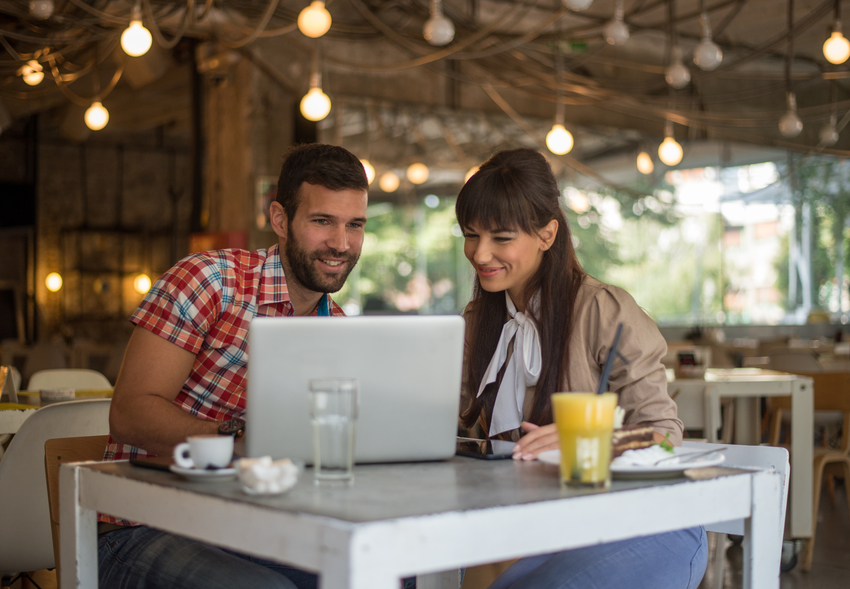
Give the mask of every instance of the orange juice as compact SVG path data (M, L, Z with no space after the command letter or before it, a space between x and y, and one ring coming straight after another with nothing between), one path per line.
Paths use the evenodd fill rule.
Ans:
M596 394L592 393L556 393L551 396L554 418L560 439L561 457L561 476L562 484L573 486L607 487L610 483L611 437L613 428L614 410L617 404L618 396L613 393Z

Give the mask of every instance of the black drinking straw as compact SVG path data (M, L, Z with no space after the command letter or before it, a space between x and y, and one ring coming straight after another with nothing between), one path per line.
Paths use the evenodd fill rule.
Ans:
M619 323L612 346L609 351L603 369L598 386L597 394L602 394L608 387L608 382L614 358L618 355L617 349L623 328L623 323Z

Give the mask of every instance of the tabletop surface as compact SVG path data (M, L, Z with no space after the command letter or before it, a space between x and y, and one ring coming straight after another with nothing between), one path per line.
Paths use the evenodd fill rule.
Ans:
M490 461L456 457L444 462L405 463L386 465L356 465L355 482L350 486L315 486L311 468L302 472L297 485L285 494L271 497L258 497L245 494L236 480L211 482L189 481L176 474L134 466L125 461L87 464L85 468L130 479L285 511L328 517L353 523L374 521L531 503L601 493L616 493L645 487L675 485L693 485L697 482L687 477L650 480L615 480L608 491L560 489L558 466L541 463L508 460ZM701 479L744 474L748 471L729 468L706 468L686 471Z

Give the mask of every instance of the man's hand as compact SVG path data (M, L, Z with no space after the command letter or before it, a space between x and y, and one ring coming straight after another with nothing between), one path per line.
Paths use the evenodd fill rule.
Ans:
M527 433L518 441L514 447L513 459L518 460L532 460L536 459L538 454L544 451L559 448L559 438L555 423L543 426L539 426L529 422L522 422L521 427Z
M138 447L158 455L169 455L176 444L184 441L189 434L217 434L218 422L198 419L172 403L188 378L196 358L194 354L143 328L136 327L128 344L119 376L115 386L110 412L110 433L116 441Z

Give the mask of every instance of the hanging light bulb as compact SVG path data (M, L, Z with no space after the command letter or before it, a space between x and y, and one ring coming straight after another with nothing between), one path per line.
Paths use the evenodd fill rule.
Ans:
M379 186L382 191L389 193L393 192L397 190L400 184L400 180L396 174L390 171L383 174L379 180Z
M479 166L473 166L473 167L469 169L464 178L464 182L468 182L471 177L476 173L478 172L479 168Z
M628 26L624 22L624 13L623 0L617 0L615 8L614 18L606 24L603 30L603 34L607 42L612 45L623 45L630 37Z
M455 33L454 23L443 14L441 4L441 0L430 0L430 17L425 23L423 27L423 36L428 43L435 46L445 46L453 40Z
M714 43L711 37L711 31L709 19L707 13L703 13L701 17L703 29L703 35L702 39L695 49L693 60L696 65L704 71L711 71L717 68L722 61L723 57L722 51L718 45Z
M136 4L132 12L131 21L127 29L125 29L121 36L121 45L126 54L132 57L138 57L143 55L148 52L152 44L152 37L150 31L143 26L141 18L141 9L139 4Z
M796 95L792 92L787 92L787 112L780 118L779 125L780 134L788 138L793 138L799 136L803 128L803 124L797 114Z
M683 150L681 146L673 137L673 128L671 120L666 122L665 129L665 138L659 147L658 152L660 160L666 165L671 167L680 163L683 157Z
M820 143L826 146L833 146L839 139L839 134L836 127L837 119L836 114L832 114L826 125L820 130L819 135Z
M638 154L636 162L637 168L639 172L645 175L651 174L654 170L654 164L649 154L646 151L642 151Z
M375 169L367 159L362 159L364 160L360 160L364 168L367 178L368 185L372 183L375 177Z
M63 280L60 274L56 272L51 272L46 276L45 281L45 285L47 289L51 292L57 292L61 289L63 284Z
M86 125L92 130L97 131L103 129L107 124L109 120L109 113L103 106L100 101L95 101L86 111L84 117Z
M332 17L325 7L325 3L320 0L314 0L311 4L300 12L297 21L297 25L300 31L306 36L313 38L317 38L322 36L327 33L331 26L332 22Z
M37 19L42 20L48 19L53 14L54 8L54 4L53 0L31 0L29 3L29 12L31 16Z
M135 278L133 284L134 288L138 293L143 294L147 293L151 287L151 280L149 276L143 273L139 273Z
M563 0L563 4L567 7L576 11L581 11L586 9L592 4L593 0Z
M842 31L841 22L836 19L833 31L829 39L826 40L823 45L823 51L824 55L829 62L836 65L844 63L850 56L850 42L843 36Z
M426 165L417 162L408 167L406 174L409 181L414 184L422 184L427 181L429 174L429 170Z
M313 53L312 60L310 82L310 89L300 102L300 111L305 118L311 121L319 121L324 119L329 113L331 109L331 102L328 96L322 91L321 84L321 75L319 71L319 59L318 50Z
M546 145L551 152L557 155L563 155L570 152L574 145L574 140L572 134L561 124L556 122L546 136Z
M36 60L30 60L21 68L20 72L25 83L30 86L35 86L41 83L44 77L43 68Z
M677 89L684 88L689 83L691 78L689 70L682 61L681 49L676 45L673 50L673 59L671 63L665 71L665 79L669 85Z

